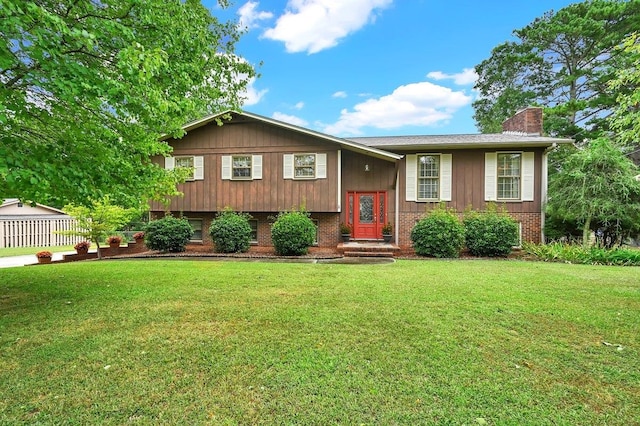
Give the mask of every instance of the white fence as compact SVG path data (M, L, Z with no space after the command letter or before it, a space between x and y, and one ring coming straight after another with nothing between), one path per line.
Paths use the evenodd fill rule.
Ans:
M32 218L0 218L0 248L13 247L40 247L55 246L72 245L82 240L82 238L75 236L66 236L57 234L56 231L70 230L75 228L75 221L69 217Z

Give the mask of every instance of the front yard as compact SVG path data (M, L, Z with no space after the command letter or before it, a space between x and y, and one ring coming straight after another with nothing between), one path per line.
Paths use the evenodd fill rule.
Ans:
M338 265L186 260L133 260L93 262L0 269L0 420L0 424L369 424L637 424L640 414L640 269L632 267L603 267L512 261L402 261L387 265Z

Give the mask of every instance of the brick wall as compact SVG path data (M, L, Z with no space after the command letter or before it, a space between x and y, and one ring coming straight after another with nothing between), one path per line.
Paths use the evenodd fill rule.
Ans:
M533 134L542 135L542 108L536 107L530 107L516 113L516 114L503 122L502 126L504 132L514 132L528 134Z
M522 241L541 243L541 213L510 213L511 217L521 224ZM406 249L410 248L412 244L410 238L411 230L417 221L423 217L425 213L399 213L400 230L397 243L402 249ZM463 213L459 212L458 217L462 220Z

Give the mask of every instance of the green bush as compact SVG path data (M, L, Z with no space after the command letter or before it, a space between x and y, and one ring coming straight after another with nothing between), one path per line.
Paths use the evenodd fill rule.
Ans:
M518 244L519 227L517 222L507 214L490 207L487 211L483 212L471 211L466 213L463 222L465 229L465 240L467 248L472 255L479 256L506 256L512 251L512 247Z
M411 232L411 238L415 252L419 255L426 256L431 256L439 258L449 258L458 257L461 250L464 244L464 229L455 213L444 208L439 208L434 210L427 216L419 220L413 228Z
M158 250L164 252L183 252L188 242L193 234L193 230L189 224L187 219L183 218L176 218L172 216L166 216L161 219L152 221L147 224L145 228L145 242L148 248L152 250Z
M628 249L622 248L608 249L596 246L592 247L584 247L583 245L562 243L556 242L557 243L542 244L523 243L523 250L528 254L534 256L538 259L544 261L560 262L578 264L606 265L629 266L640 266L640 250L636 249Z
M294 211L290 212L283 212L279 213L271 228L271 235L273 244L278 255L302 255L307 253L309 248L314 242L316 231L316 227L311 220L308 213L303 211Z
M250 248L251 231L251 227L249 223L250 216L245 213L238 213L226 208L224 211L220 212L212 222L209 229L210 233L217 252L228 253L245 252Z

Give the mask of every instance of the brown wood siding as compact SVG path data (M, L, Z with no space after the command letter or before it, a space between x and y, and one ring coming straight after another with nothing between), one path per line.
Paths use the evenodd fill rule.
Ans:
M393 222L395 217L395 190L394 185L396 174L395 163L348 151L343 151L342 156L342 193L341 197L343 208L343 213L341 220L346 222L346 217L343 215L346 210L346 194L350 191L387 191L387 212L388 220ZM369 165L369 172L365 171L365 165Z
M484 200L484 184L485 152L496 152L496 150L484 149L482 150L454 150L437 152L452 154L452 200L446 203L447 207L461 212L470 207L477 210L484 210L487 204ZM535 200L528 202L496 202L504 207L511 213L539 213L541 209L541 201L542 149L530 149L535 153L534 160L535 173L534 184ZM437 206L438 202L420 202L406 201L406 182L405 178L406 158L400 161L400 180L398 188L400 196L400 211L404 213L423 213ZM497 152L523 152L523 150L514 149Z
M218 211L228 206L235 210L248 211L276 212L304 206L310 212L338 212L337 191L338 167L338 145L263 123L253 122L243 123L230 123L219 127L214 123L193 130L182 139L168 141L174 149L173 156L196 155L204 157L204 180L187 182L177 187L185 196L172 199L169 211L196 212ZM306 180L283 179L283 155L288 153L327 153L327 178ZM262 155L262 179L249 181L221 180L221 159L223 155L235 155L238 154ZM152 203L152 211L165 210L160 203ZM164 165L164 160L158 157L153 160L158 164Z

